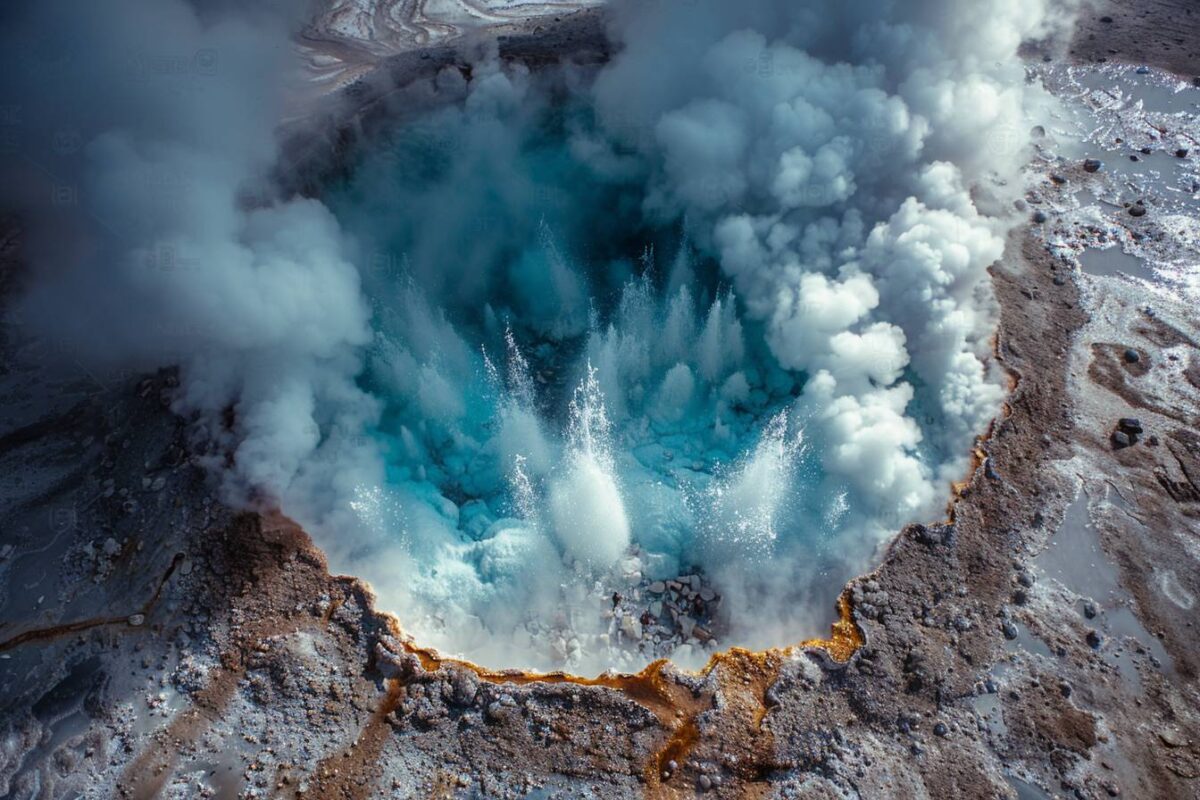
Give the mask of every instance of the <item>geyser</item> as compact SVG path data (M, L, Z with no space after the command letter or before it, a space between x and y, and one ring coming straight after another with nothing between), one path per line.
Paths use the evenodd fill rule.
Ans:
M61 168L78 185L78 207L27 207L34 271L23 309L29 321L64 341L74 359L146 367L178 363L182 380L175 407L193 421L196 446L234 504L281 507L312 530L337 569L365 576L418 640L494 665L586 670L635 667L663 654L694 665L719 645L783 645L824 629L838 588L901 523L936 514L1002 394L988 351L993 319L986 269L1002 255L1030 107L1041 99L1013 56L1022 39L1050 34L1062 4L1040 0L807 3L777 1L616 3L611 12L616 55L602 68L503 66L488 55L396 94L395 123L364 146L316 198L282 197L270 177L285 67L287 20L222 4L197 14L187 3L120 0L121 14L53 2L22 10L7 28L16 43L61 30L86 43L69 64L11 65L28 126L50 141L62 95L37 91L44 80L77 96L78 132L87 145ZM125 53L148 47L111 22L152 16L159 48L222 54L219 74L147 74L127 81ZM164 205L129 177L178 174L188 190ZM57 234L66 224L88 232L87 248L62 248Z
M550 517L555 535L568 557L580 560L592 567L608 567L615 563L630 545L630 526L615 478L613 459L609 449L610 427L594 370L589 363L584 384L577 389L570 408L569 447L563 474L552 482L548 498Z

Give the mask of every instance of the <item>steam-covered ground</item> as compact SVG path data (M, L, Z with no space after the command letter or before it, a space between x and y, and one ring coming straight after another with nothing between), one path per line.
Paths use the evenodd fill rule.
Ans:
M910 527L891 543L878 571L853 583L848 598L865 643L843 667L818 650L727 656L698 676L656 666L641 677L555 683L443 663L417 654L354 581L332 578L307 536L276 516L235 515L211 499L215 461L166 407L180 397L175 373L148 380L66 364L56 373L28 325L8 326L3 451L10 482L0 563L5 587L0 646L6 728L0 772L14 796L128 795L493 796L1115 796L1190 797L1197 774L1194 606L1197 464L1194 172L1189 144L1196 135L1190 77L1093 65L1073 72L1028 47L1032 77L1067 102L1038 120L1027 172L1011 176L1018 224L988 281L999 305L998 356L1014 387L948 524ZM651 564L649 548L634 550L639 512L628 511L629 546L610 511L627 505L635 469L671 475L682 458L640 454L630 442L688 434L673 450L698 438L662 401L666 383L633 398L622 381L588 383L588 358L621 335L688 368L695 402L720 402L704 394L705 331L730 319L715 264L670 285L683 237L669 226L652 251L632 246L620 280L595 300L577 332L537 312L565 307L556 291L485 293L491 298L535 297L549 306L493 308L493 324L458 275L422 274L421 237L454 248L469 240L455 228L480 168L503 164L513 179L542 176L492 130L486 142L512 158L489 160L486 147L460 183L431 170L427 186L406 180L404 148L477 154L451 139L424 141L408 115L385 159L310 178L340 226L369 219L363 208L379 201L399 242L371 242L372 225L352 233L348 262L365 250L364 294L374 306L368 373L382 383L405 353L417 363L391 373L425 380L364 394L385 401L377 423L355 445L385 444L386 488L435 487L421 504L471 532L471 502L493 498L464 479L510 485L505 468L451 470L455 458L496 452L467 442L517 423L521 448L543 436L550 468L525 514L509 488L510 519L543 525L548 543L578 561L612 556ZM745 428L719 456L691 456L746 508L774 490L793 458L798 480L819 486L831 471L797 446L768 400L728 417ZM544 193L508 199L538 223L532 238L497 220L498 238L531 241L543 267L568 248L573 207L532 215ZM350 558L330 533L361 547L363 526L389 511L389 500L366 489L345 528L331 527L321 540L335 557ZM695 349L669 349L670 313L680 285L692 291ZM37 241L16 221L5 238L6 280L16 282ZM741 365L769 363L770 343L752 316L730 318L742 327ZM1081 28L1120 52L1123 16L1087 12ZM358 116L339 141L375 141L379 128ZM471 547L532 526L491 522ZM247 363L279 380L272 350L247 353ZM364 178L417 193L416 201L364 189ZM589 270L563 259L565 280L592 286ZM596 514L578 515L591 502L604 509L607 527L595 535ZM326 218L308 206L277 211L304 215L310 228ZM363 476L333 459L353 494ZM441 447L438 458L412 458L407 448ZM284 460L241 458L241 463L287 469ZM1004 130L988 145L1013 158ZM777 644L802 638L790 620ZM370 285L374 279L400 285L391 296ZM461 292L470 314L445 299ZM719 519L720 501L699 516ZM593 536L563 540L584 526Z

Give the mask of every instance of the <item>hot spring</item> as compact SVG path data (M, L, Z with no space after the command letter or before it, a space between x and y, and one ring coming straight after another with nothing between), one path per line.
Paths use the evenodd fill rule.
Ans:
M905 522L938 518L1003 393L989 344L996 321L988 276L1014 223L1030 128L1047 98L1013 57L1022 41L1053 36L1072 0L787 3L776 0L613 2L607 10L608 63L527 66L498 57L496 45L459 46L454 66L421 74L383 67L362 80L393 81L375 96L375 125L303 194L285 188L279 121L318 128L329 116L284 106L288 96L358 114L362 92L295 93L294 17L112 0L156 38L107 24L118 11L58 3L30 5L4 33L15 40L10 97L35 156L55 163L55 192L37 169L14 173L5 190L22 198L32 264L20 317L91 368L180 368L174 408L188 420L194 455L235 507L282 510L310 530L336 570L364 577L417 641L490 666L577 670L634 669L661 655L694 667L718 647L787 645L827 631L838 591ZM78 60L20 56L45 30L79 31ZM55 153L63 107L72 108L75 146Z
M799 136L761 175L733 160L701 176L715 150L753 149L754 132L723 131L706 109L631 131L607 124L592 77L561 70L539 74L484 63L468 85L455 70L438 77L444 107L391 126L323 196L352 243L371 311L371 340L357 385L379 408L366 434L385 465L381 481L354 485L351 506L363 551L345 554L420 642L491 665L576 670L635 669L660 656L694 667L718 647L786 645L825 630L841 586L902 523L940 512L975 429L1000 394L988 380L976 320L949 345L966 364L977 411L954 419L943 377L915 363L905 346L938 337L949 320L906 305L965 302L952 313L973 315L980 266L1000 254L991 221L932 210L900 195L910 190L880 160L911 158L912 118L873 88L859 113L884 114L873 139L856 142L841 133L844 96L827 95L826 124ZM897 235L920 238L918 258L960 261L949 286L907 284L888 274ZM901 233L869 215L877 207L914 218ZM773 51L756 39L738 43L756 60ZM680 139L656 166L656 150L668 136ZM674 157L698 160L671 175ZM870 196L857 205L855 182ZM780 51L820 70L798 52Z

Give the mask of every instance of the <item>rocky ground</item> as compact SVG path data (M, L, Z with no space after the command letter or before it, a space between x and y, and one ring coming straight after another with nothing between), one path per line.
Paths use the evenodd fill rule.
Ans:
M395 621L374 611L369 590L352 578L333 576L307 535L283 518L236 514L218 504L188 451L187 425L165 406L173 377L46 373L43 352L21 336L20 319L6 318L0 414L0 795L15 797L621 798L626 797L1191 798L1200 796L1200 643L1193 612L1200 589L1200 325L1195 298L1164 272L1147 284L1090 267L1086 251L1102 245L1185 270L1200 262L1197 242L1165 192L1118 175L1116 160L1177 156L1187 119L1154 120L1155 138L1136 139L1139 116L1117 117L1122 143L1108 142L1099 168L1047 141L1030 169L1029 224L1018 230L992 276L1002 315L995 351L1012 376L1012 394L979 450L979 464L950 506L947 521L901 531L876 571L850 583L830 640L767 653L725 652L697 675L657 663L639 675L590 679L491 672L439 659L405 638ZM1071 52L1083 64L1124 59L1185 77L1200 74L1198 22L1185 3L1148 0L1107 4L1087 12ZM10 220L0 247L5 285L20 273L20 225ZM1153 36L1185 39L1167 50Z

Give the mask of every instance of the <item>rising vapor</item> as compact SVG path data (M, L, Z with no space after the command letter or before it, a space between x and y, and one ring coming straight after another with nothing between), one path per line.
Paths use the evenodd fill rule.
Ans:
M1003 253L1032 114L1046 102L1015 56L1021 41L1049 36L1074 12L1067 0L801 2L689 0L614 4L610 23L617 54L599 71L567 66L535 72L481 55L468 80L448 69L426 87L440 107L394 126L316 197L285 196L269 177L279 158L276 129L296 75L288 39L300 19L240 5L123 0L100 7L48 1L6 13L3 88L20 109L27 156L5 175L5 199L27 222L30 260L21 309L35 331L59 341L72 359L127 368L180 367L175 409L194 423L196 450L233 504L279 508L306 524L339 569L363 575L421 639L502 666L632 667L663 651L692 664L717 644L687 627L710 615L723 644L779 645L818 631L834 591L900 524L936 515L1003 394L988 342L996 321L986 271ZM679 640L646 608L648 585L696 570L724 601L669 615ZM54 152L67 130L82 143L78 151Z

